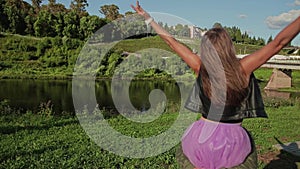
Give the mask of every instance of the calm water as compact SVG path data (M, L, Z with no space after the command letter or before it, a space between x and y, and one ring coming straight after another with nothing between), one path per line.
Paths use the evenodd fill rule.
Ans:
M72 80L25 80L0 80L0 85L1 89L0 96L0 100L7 99L9 100L9 105L12 107L23 110L23 111L30 110L36 111L39 110L41 103L45 103L51 100L52 107L55 112L59 112L64 111L69 112L73 112L74 108L72 94ZM164 92L166 96L168 101L175 102L180 102L180 93L178 85L174 82L164 81L132 81L129 88L129 95L132 105L139 109L148 109L150 106L148 99L150 92L154 89L160 89ZM111 81L107 80L97 81L95 85L95 93L98 104L100 108L113 109L115 108L111 95ZM120 85L122 86L122 81L120 81Z
M8 99L10 106L24 111L29 110L38 111L41 104L51 101L53 110L57 113L64 111L69 112L73 112L74 108L72 94L72 80L26 80L0 80L0 85L1 89L0 96L0 100ZM164 91L168 101L179 103L181 97L179 88L177 83L168 81L132 81L129 90L130 100L133 106L140 110L149 108L150 106L148 99L150 92L154 89L160 89ZM97 102L100 108L114 109L114 103L111 96L111 81L106 80L96 82L95 87L95 93ZM262 90L263 97L277 97L287 99L294 97L299 97L300 93L272 92L267 93ZM261 88L266 84L260 84ZM122 81L120 81L120 86L122 86Z

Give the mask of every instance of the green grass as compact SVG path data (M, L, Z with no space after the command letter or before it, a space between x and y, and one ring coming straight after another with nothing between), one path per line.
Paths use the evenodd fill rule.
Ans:
M278 89L278 91L286 92L297 93L295 92L299 93L300 91L300 70L293 70L292 73L292 87L288 88ZM273 69L262 68L258 68L254 73L257 79L264 82L266 84L268 82L270 77L271 77Z
M0 168L154 168L172 168L177 169L178 166L175 155L179 145L158 156L141 159L134 159L118 156L103 149L93 142L80 125L76 117L69 115L53 116L51 110L46 108L36 115L28 111L26 114L19 114L18 111L7 108L6 105L0 102ZM275 168L281 169L283 167L292 168L295 163L294 156L284 153L280 153L271 146L277 144L275 137L284 142L292 142L300 140L300 131L299 127L300 115L299 99L290 101L274 100L266 100L266 109L270 119L246 119L243 124L252 134L255 140L259 155L260 163L259 169L268 166L277 166ZM5 57L0 58L2 60L0 65L1 69L0 74L0 78L66 78L71 77L72 67L65 67L45 68L43 64L36 57L36 51L35 46L40 40L35 39L29 44L29 48L26 48L26 40L21 37L12 37L5 39L0 39L0 47L1 51ZM113 116L108 119L109 123L122 133L134 137L145 137L157 134L166 130L174 121L177 116L176 110L172 110L173 113L166 113L158 121L145 124L133 123L120 116ZM129 52L133 52L151 47L170 51L170 48L158 37L149 37L149 38L125 40L117 44L114 48L121 49L125 49ZM256 77L262 81L267 82L272 73L272 69L258 69L255 73ZM293 88L288 90L296 91L300 91L300 71L293 71ZM237 45L237 51L246 49L246 52L256 50L258 46L249 46ZM271 161L262 159L265 157L272 159L279 155L279 159ZM13 42L10 46L8 42ZM24 51L24 47L28 50Z
M120 42L113 47L116 49L124 50L128 52L134 52L139 51L145 49L151 48L155 48L172 52L171 48L158 36L150 36L152 37L148 37L139 39L129 39L120 41Z
M179 145L160 155L143 159L132 159L119 156L102 149L91 140L80 125L76 117L68 115L55 116L51 115L51 110L46 109L37 114L29 112L25 114L19 114L11 112L6 109L4 114L0 115L0 133L1 137L0 150L0 168L172 168L177 169L178 165L176 158L176 151ZM300 115L300 105L296 102L291 106L282 105L277 108L270 106L265 107L270 119L262 119L258 118L245 120L243 126L249 130L254 137L260 160L260 169L278 162L278 160L269 161L268 163L260 158L266 156L270 153L280 154L271 146L277 143L274 136L283 142L292 142L300 140L300 131L299 127ZM144 124L130 122L121 116L111 116L108 120L109 124L123 134L134 137L146 137L154 135L164 131L169 128L177 117L178 113L166 113L158 119L160 120ZM281 157L279 163L288 167L297 162L291 163L291 159L295 157L288 154L281 153ZM114 142L119 140L110 140Z
M256 45L244 44L235 43L235 45L234 43L235 49L237 54L249 54L254 52L262 48L263 46ZM283 49L277 54L284 55L289 55L288 52L289 54L289 50Z
M131 159L115 155L107 151L102 149L89 139L89 136L85 134L78 121L75 117L55 117L51 116L35 115L29 113L24 115L13 115L1 116L1 134L0 157L1 161L0 168L158 168L158 166L167 166L171 168L176 168L175 157L174 158L175 148L159 156L142 159ZM127 134L138 129L138 125L130 125L120 117L115 118L110 119L114 125L118 125L118 130ZM164 125L155 125L160 127L149 128L154 132L158 132L169 124ZM143 128L140 132L149 135L148 130ZM171 114L169 117L174 118Z
M292 168L295 164L300 166L299 160L292 162L294 158L295 159L300 159L300 158L290 154L283 152L279 152L278 150L274 149L273 145L278 144L275 138L278 138L281 142L286 143L291 142L300 141L300 130L299 126L300 114L299 110L300 108L299 104L295 106L284 106L277 108L269 107L265 108L268 113L269 117L268 119L248 119L244 121L244 127L250 131L254 138L260 159L260 168L263 168L267 166L272 166L272 168L276 165L280 165L274 168L279 169L283 166L287 168ZM267 161L262 159L266 157Z
M272 75L272 73L273 69L264 68L261 68L257 69L254 73L257 79L259 79L263 81L268 81L270 76ZM300 83L300 70L293 70L292 73L292 82L295 83Z
M263 81L267 82L272 74L272 71L274 70L265 68L259 68L261 69L257 69L254 73L255 77L260 80Z
M69 78L72 76L74 65L71 63L75 62L80 50L80 47L71 47L73 46L79 46L82 42L77 40L71 39L67 39L64 43L64 38L37 38L26 36L15 35L5 34L0 33L0 54L0 78L4 79L9 78L21 78L58 79L64 79ZM68 58L66 61L64 57Z

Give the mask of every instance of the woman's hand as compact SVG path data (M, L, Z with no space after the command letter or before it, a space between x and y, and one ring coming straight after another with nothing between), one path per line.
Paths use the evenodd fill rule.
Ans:
M299 34L300 30L300 16L298 16L298 17L275 36L274 40L269 43L268 44L257 51L244 57L241 61L242 66L246 74L249 75L258 68L265 63L273 56L276 54L284 47L294 38Z
M136 6L132 5L131 6L139 15L143 16L145 20L150 18L151 16L139 5L139 1L137 1L136 4Z
M136 3L136 6L131 5L132 8L140 15L146 20L150 19L150 24L151 26L155 31L170 47L172 49L194 70L197 75L198 73L200 68L201 62L200 57L192 52L191 50L181 43L179 42L174 38L171 35L152 19L152 22L151 20L151 16L140 6L138 0Z

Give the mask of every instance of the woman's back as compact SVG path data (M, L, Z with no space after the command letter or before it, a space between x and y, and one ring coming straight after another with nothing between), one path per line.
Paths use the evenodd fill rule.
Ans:
M213 28L208 31L205 34L202 38L200 46L200 58L202 62L198 76L201 76L202 81L205 94L216 104L235 105L240 105L241 101L243 101L247 95L248 91L247 87L249 79L246 75L242 68L240 63L236 55L234 46L230 36L224 28Z

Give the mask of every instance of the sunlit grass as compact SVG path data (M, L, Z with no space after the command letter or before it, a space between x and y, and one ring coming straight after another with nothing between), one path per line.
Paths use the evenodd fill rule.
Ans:
M0 150L0 160L1 158L0 168L172 168L177 169L178 165L175 155L179 145L160 155L143 159L132 159L119 156L102 149L90 139L83 129L75 116L68 115L54 116L46 110L36 114L29 112L25 114L14 113L14 109L10 112L6 110L6 112L0 116L0 133L1 137ZM299 127L300 115L300 104L295 102L291 105L287 105L279 102L276 108L267 103L266 110L270 118L266 119L258 118L244 120L243 125L254 137L259 156L271 152L276 152L272 145L277 144L276 137L283 142L292 142L300 140L300 131ZM177 117L179 113L169 112L160 117L158 121L146 124L142 124L131 122L122 116L111 116L107 121L118 131L126 135L136 137L148 137L162 132L169 128ZM269 165L260 160L260 168ZM110 140L116 142L119 140Z

